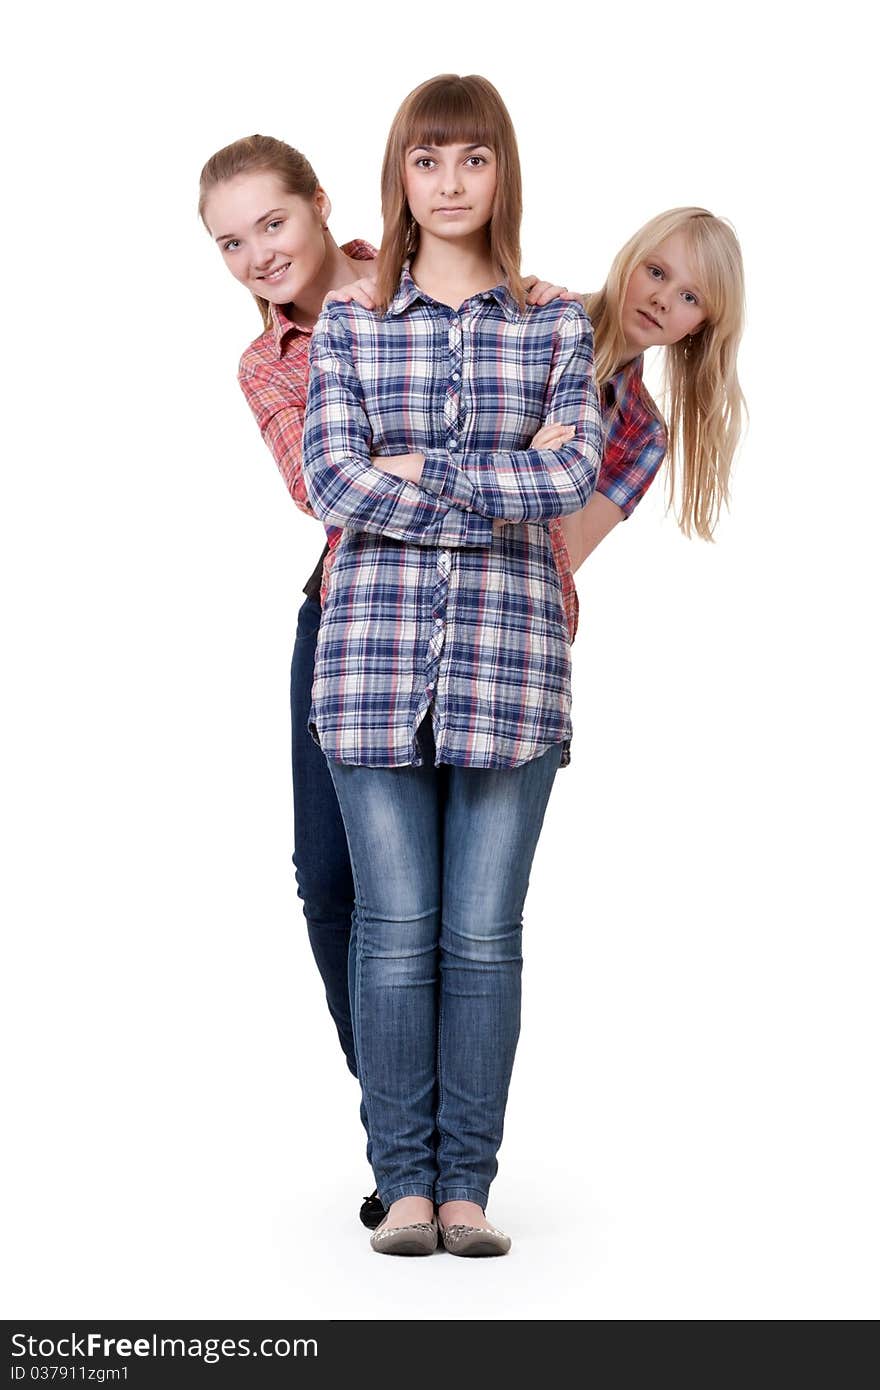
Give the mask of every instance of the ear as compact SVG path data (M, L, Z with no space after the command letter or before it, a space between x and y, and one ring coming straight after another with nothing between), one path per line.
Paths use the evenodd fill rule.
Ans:
M332 208L331 202L325 190L319 185L314 195L313 200L316 211L323 226L326 227Z

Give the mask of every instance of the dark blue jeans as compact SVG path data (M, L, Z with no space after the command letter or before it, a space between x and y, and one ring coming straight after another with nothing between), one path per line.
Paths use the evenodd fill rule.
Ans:
M302 901L312 951L325 987L327 1001L350 1071L357 1076L349 994L348 966L354 891L348 844L335 790L325 757L308 731L317 636L321 615L320 603L307 598L300 609L291 668L291 707L295 850L293 856L299 895Z

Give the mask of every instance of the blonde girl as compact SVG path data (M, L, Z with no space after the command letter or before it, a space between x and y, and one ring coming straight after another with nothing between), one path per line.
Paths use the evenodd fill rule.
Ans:
M669 499L684 534L711 540L722 508L728 504L731 466L743 425L744 402L737 375L737 354L744 322L744 283L742 257L735 233L727 222L698 207L682 207L659 214L643 226L617 253L603 289L583 297L595 331L595 373L602 395L607 439L597 492L584 510L563 519L561 526L575 571L606 535L635 508L666 457ZM667 406L666 422L641 381L645 350L663 347Z

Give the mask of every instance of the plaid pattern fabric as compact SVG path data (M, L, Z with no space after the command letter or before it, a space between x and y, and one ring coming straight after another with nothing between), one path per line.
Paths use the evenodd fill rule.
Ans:
M420 765L416 731L430 708L438 763L483 767L517 767L570 738L570 655L560 582L548 533L548 520L584 506L594 488L601 455L601 422L592 374L592 334L580 304L562 301L521 311L504 286L473 296L456 311L420 292L405 267L397 294L383 317L353 304L330 304L312 333L310 386L303 444L303 473L313 509L326 522L346 528L335 555L319 637L311 721L327 757L368 766ZM424 454L421 485L405 483L370 466L370 455ZM529 441L547 419L575 424L575 438L560 450L530 450ZM493 517L509 523L493 530Z
M298 507L313 516L302 476L302 434L308 387L308 356L311 329L298 326L279 305L270 305L272 325L246 349L241 358L238 371L239 384L254 415L264 440L271 451L291 496ZM371 261L376 257L375 248L365 241L356 239L340 247L344 254L356 260ZM325 561L322 595L326 592L327 578L334 550L341 537L341 527L327 526L329 552Z
M666 452L667 442L665 426L643 383L642 377L644 358L641 354L607 382L603 389L603 412L607 428L602 467L597 490L622 509L626 517L631 515L654 479Z
M611 378L603 387L602 398L605 439L602 465L596 489L622 509L625 517L630 516L651 485L666 453L667 442L665 427L642 381L644 356L640 355ZM579 616L579 603L569 556L560 523L553 519L548 528L562 588L564 608L571 641L575 640Z

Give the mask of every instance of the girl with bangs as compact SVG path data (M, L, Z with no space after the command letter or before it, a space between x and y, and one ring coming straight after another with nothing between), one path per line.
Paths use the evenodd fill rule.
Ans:
M251 292L262 319L263 331L243 352L238 369L239 384L296 506L313 516L302 476L302 434L307 392L309 339L327 292L343 294L361 266L375 259L376 249L360 238L338 246L329 229L330 200L306 157L282 140L255 134L220 149L206 161L200 176L198 212L231 274ZM349 994L349 951L354 891L346 837L326 759L307 731L322 598L342 529L328 522L324 549L306 585L298 616L291 668L290 695L296 879L313 954L323 981L327 1002L349 1070L357 1076ZM385 1214L375 1192L362 1201L359 1219L372 1230Z
M310 723L329 764L348 838L355 888L356 950L351 994L357 1062L372 1145L372 1163L386 1217L371 1239L380 1254L426 1254L437 1248L438 1229L447 1249L458 1255L504 1255L511 1240L485 1219L519 1028L522 912L531 864L556 771L567 759L571 732L569 632L547 523L583 509L595 486L601 452L601 423L592 370L592 334L579 302L527 305L519 268L520 172L514 131L498 92L482 77L441 76L422 85L403 102L389 136L382 172L383 238L375 313L354 302L328 304L313 332L302 468L314 512L344 530L334 558L318 641Z

